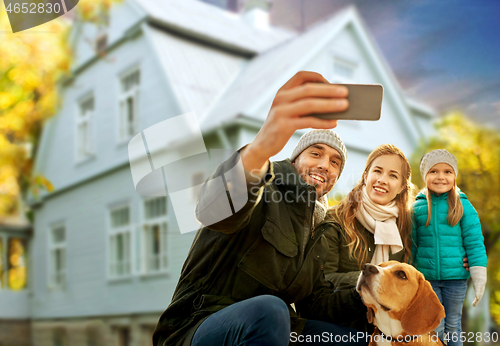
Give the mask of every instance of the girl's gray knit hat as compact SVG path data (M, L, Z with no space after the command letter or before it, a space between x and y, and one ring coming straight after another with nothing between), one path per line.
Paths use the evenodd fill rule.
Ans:
M333 130L325 129L316 129L308 132L301 136L297 144L290 157L290 160L293 162L305 149L314 144L322 143L327 145L338 151L341 156L342 162L340 168L339 177L344 167L347 157L347 152L344 144L339 136Z
M420 169L421 175L424 181L427 174L431 168L435 165L439 163L445 163L450 165L453 169L455 174L455 179L458 174L458 166L456 158L453 154L444 149L436 149L424 155L421 160L420 165Z

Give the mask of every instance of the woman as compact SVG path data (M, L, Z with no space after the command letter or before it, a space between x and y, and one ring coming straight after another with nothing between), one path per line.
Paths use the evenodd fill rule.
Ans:
M329 252L324 271L326 279L332 282L335 288L339 289L355 287L359 275L363 265L369 262L376 264L390 260L394 260L408 262L411 253L410 236L412 231L410 201L413 201L410 164L400 149L390 144L384 144L372 151L368 157L362 177L354 189L336 206L329 211L327 217L333 226L326 234L329 244ZM362 330L369 330L365 315L360 320L349 326Z

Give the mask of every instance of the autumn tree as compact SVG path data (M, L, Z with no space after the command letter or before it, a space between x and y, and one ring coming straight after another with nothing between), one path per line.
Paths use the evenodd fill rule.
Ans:
M33 171L33 164L39 137L44 122L56 113L61 100L58 91L60 83L64 76L69 74L72 60L72 53L68 39L68 34L72 24L80 22L101 22L112 4L121 0L80 0L71 19L61 17L32 29L12 34L4 4L0 4L0 217L15 214L18 209L18 202L23 194L29 190L36 196L40 188L52 190L52 186L47 179Z

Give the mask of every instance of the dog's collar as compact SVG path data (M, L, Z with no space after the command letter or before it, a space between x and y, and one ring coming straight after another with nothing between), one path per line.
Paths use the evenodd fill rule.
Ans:
M418 341L423 337L420 335L408 335L402 336L404 335L393 336L384 334L379 328L376 328L380 336L384 339L388 341L398 343L407 344L414 341Z

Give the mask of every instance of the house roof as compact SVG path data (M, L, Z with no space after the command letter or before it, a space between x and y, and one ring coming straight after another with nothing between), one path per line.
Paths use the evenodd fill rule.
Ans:
M277 90L294 74L300 70L322 50L328 49L327 44L338 34L350 24L361 47L370 57L373 71L378 74L378 78L384 86L384 95L392 100L399 116L400 123L409 138L416 144L421 134L418 126L410 113L405 96L390 68L376 46L355 7L348 7L325 21L318 24L300 36L279 45L251 59L233 83L205 115L201 121L201 131L209 131L231 121L240 116L245 116L264 119L265 115L257 113L264 106L269 106ZM416 102L412 102L411 106L416 108Z
M217 127L239 115L254 117L257 108L265 102L272 100L277 90L309 60L321 51L331 38L346 25L348 9L338 13L320 25L317 25L303 34L266 52L261 54L250 61L230 87L227 88L227 93L221 96L220 101L204 115L201 124L202 131L208 131L215 127Z
M143 29L146 37L151 43L157 58L170 85L183 112L195 111L197 115L203 114L236 75L246 59L236 54L229 53L211 46L204 45L200 43L187 41L183 38L161 30L145 25Z
M218 44L251 54L263 52L279 43L287 40L296 35L292 32L278 27L270 27L266 29L259 29L244 21L240 16L202 2L193 0L134 0L143 8L153 23L165 28L182 33L208 43Z

